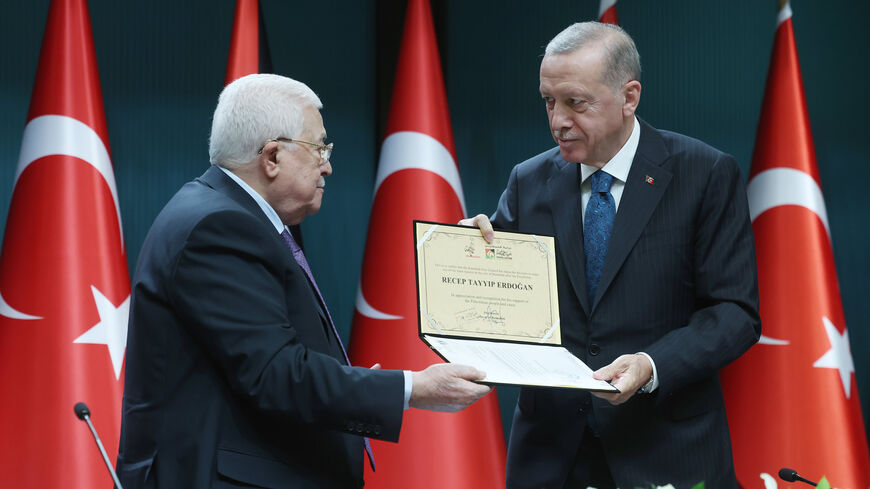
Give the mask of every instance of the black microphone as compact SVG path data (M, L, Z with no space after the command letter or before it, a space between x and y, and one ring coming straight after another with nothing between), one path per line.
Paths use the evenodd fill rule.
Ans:
M107 467L117 489L123 489L121 484L104 448L90 419L90 411L86 404L82 402L75 403L74 409L76 416L81 420L86 422L94 438L98 448Z
M82 402L78 402L74 407L75 414L80 420L84 420L90 416L90 411L86 404Z
M804 478L797 474L795 470L788 468L781 468L778 473L779 476L782 480L790 482L799 481L806 483L813 486L817 486L817 483Z

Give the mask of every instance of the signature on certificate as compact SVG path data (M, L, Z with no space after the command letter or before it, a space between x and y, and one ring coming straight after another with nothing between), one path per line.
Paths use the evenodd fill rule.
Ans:
M456 322L457 326L461 329L471 327L476 323L481 323L503 327L506 323L506 319L499 310L488 305L486 308L480 311L475 308L470 308L460 311L455 314Z

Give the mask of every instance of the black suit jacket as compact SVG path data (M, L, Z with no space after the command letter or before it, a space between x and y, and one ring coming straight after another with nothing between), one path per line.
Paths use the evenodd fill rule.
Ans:
M556 147L516 166L491 221L498 228L553 235L557 237L557 268L563 343L594 370L608 364L624 353L648 352L656 364L660 385L654 393L636 395L619 407L592 396L567 390L521 389L508 448L508 488L561 488L573 466L589 409L593 411L610 468L618 487L648 487L653 483L689 487L702 480L711 488L736 488L728 429L717 371L754 345L760 335L755 254L744 184L734 158L696 140L641 124L640 142L618 208L596 298L590 305L586 292L579 164L565 162Z
M134 276L129 328L121 437L117 467L124 488L205 488L218 487L321 488L358 487L362 485L363 435L397 441L402 417L404 381L401 371L375 371L347 366L312 287L279 234L250 196L218 168L211 168L176 194L157 217L145 241Z

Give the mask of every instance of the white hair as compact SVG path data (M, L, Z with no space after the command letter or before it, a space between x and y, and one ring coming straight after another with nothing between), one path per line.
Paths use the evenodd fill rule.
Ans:
M571 53L587 45L598 44L605 50L607 64L602 75L602 81L613 89L617 89L628 81L635 80L640 81L641 73L640 57L635 44L631 37L620 27L615 25L590 21L572 24L554 37L545 48L545 56Z
M310 106L320 110L322 104L317 95L305 84L289 78L272 74L252 74L238 79L227 85L221 93L213 117L209 145L210 164L230 169L236 168L251 161L268 140L280 137L297 138L304 130L305 124L303 110Z

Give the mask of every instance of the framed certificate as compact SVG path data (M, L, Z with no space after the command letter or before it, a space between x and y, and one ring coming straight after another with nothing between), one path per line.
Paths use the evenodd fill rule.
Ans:
M487 373L484 383L570 388L614 392L619 391L607 382L594 379L590 368L561 345L561 337L555 261L555 240L550 236L496 231L493 243L487 243L477 228L414 220L419 336L445 361L470 365Z

